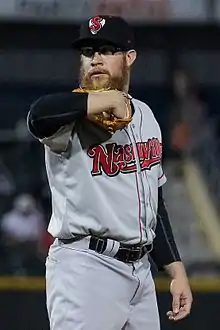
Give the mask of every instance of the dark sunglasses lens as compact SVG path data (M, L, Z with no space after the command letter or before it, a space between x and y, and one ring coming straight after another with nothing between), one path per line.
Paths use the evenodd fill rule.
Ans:
M81 54L87 57L92 57L94 53L94 51L92 47L85 47L81 48Z
M99 52L104 55L110 55L114 54L117 50L115 46L111 45L104 45L99 48Z
M81 50L81 54L87 57L91 57L94 56L95 52L98 52L103 55L112 55L116 53L116 52L120 52L123 51L119 48L113 45L102 45L104 46L96 47L82 47Z

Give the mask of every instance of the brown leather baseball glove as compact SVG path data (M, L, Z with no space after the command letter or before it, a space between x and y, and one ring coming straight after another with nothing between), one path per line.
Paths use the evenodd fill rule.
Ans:
M132 112L130 100L131 99L127 94L125 98L125 99L127 111L125 118L121 119L114 116L116 115L110 113L104 112L99 114L91 115L89 116L89 120L90 120L96 123L113 135L116 131L122 129L128 125L131 122L132 118ZM107 91L109 89L91 90L80 88L78 88L73 90L73 92L83 93Z

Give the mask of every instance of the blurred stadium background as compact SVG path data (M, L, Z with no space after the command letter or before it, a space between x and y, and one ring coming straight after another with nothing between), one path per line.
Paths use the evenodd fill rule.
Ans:
M48 326L45 306L44 277L44 264L46 253L52 241L46 230L50 215L50 195L45 174L43 147L29 135L26 125L26 116L31 103L44 93L69 90L77 86L79 56L70 49L70 42L77 36L79 21L95 14L111 14L120 15L130 21L134 28L139 56L133 70L131 89L131 94L150 104L161 126L164 140L164 166L169 182L165 188L166 199L178 245L189 274L194 294L194 305L192 314L187 320L175 325L175 329L218 329L220 322L219 305L220 295L220 94L220 0L214 0L0 0L0 106L1 110L0 131L0 330L48 330ZM161 312L162 329L173 329L164 315L170 304L167 278L160 274L155 274L158 289L159 305Z

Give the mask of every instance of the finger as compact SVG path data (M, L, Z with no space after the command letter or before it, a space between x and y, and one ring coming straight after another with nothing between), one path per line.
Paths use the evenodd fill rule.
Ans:
M190 302L186 303L185 304L185 305L180 308L183 310L184 310L189 314L191 310L192 303Z
M174 320L174 319L176 315L176 314L173 313L173 311L168 311L167 314L168 319L170 320Z
M169 316L173 315L173 312L172 311L168 311L167 314L167 316Z
M190 314L188 310L182 309L181 309L179 313L175 316L174 315L173 321L177 321L181 320L185 318Z
M183 310L184 310L188 313L190 313L191 309L191 307L192 303L190 302L186 302L188 303L184 302L186 301L180 300L180 305L179 312ZM174 316L178 314L179 313L174 313L174 311L169 311L165 314L168 316Z
M172 305L173 313L177 314L179 312L180 306L180 295L178 294L174 294L173 296L173 300Z
M186 317L190 314L192 302L190 301L189 301L186 303L185 299L180 301L180 305L179 312L176 314L172 313L174 312L169 311L167 314L169 318L169 320L176 321L178 321L185 318Z
M105 112L102 113L104 117L109 119L110 117L111 119L111 114L107 112L103 111Z

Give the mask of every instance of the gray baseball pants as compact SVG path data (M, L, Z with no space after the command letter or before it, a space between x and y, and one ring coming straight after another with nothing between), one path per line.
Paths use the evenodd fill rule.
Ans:
M84 239L83 240L68 244L63 244L56 240L50 248L46 264L46 284L47 306L51 330L159 330L160 328L155 288L150 269L150 265L147 254L138 262L131 264L127 264L119 261L108 255L102 255L88 249L88 240Z

